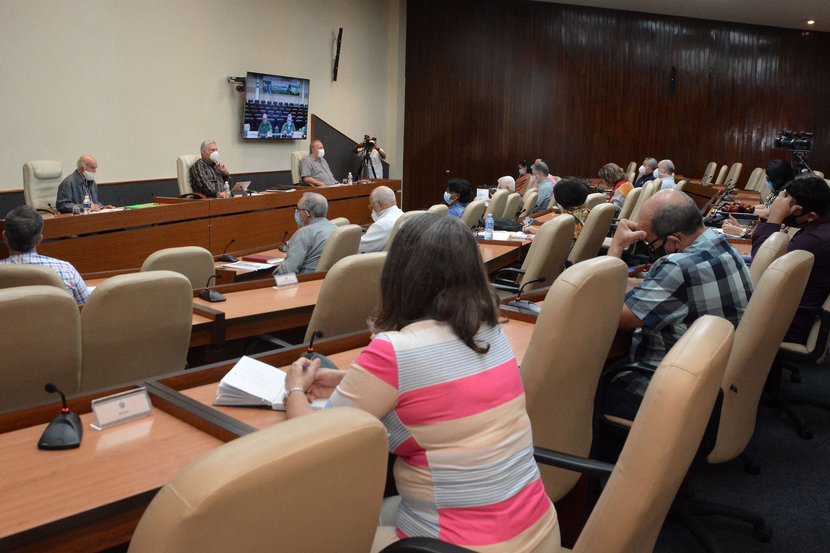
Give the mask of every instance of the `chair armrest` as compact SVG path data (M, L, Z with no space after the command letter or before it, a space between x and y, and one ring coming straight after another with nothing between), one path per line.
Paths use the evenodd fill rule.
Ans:
M496 278L500 278L503 273L507 273L515 275L524 275L526 271L522 269L513 267L508 267L499 270L496 274Z
M509 283L505 281L500 282L492 282L491 284L494 288L498 290L502 290L515 293L518 293L520 287L514 283Z
M605 477L609 476L613 470L614 465L609 463L581 457L561 452L551 450L539 447L534 447L534 457L537 462L547 465L594 476Z
M417 537L413 538L406 538L389 545L383 549L380 553L473 553L471 550L452 544L447 543L435 538Z

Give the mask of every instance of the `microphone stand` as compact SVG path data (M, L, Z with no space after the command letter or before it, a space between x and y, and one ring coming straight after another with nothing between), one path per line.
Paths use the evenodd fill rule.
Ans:
M540 283L545 282L545 277L539 277L539 278L531 280L522 284L514 300L509 303L507 306L514 307L523 312L538 315L542 309L534 302L521 299L521 296L524 288L531 284Z

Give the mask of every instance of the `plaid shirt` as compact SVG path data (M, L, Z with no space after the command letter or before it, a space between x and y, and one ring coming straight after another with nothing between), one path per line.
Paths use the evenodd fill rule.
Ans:
M0 260L0 264L28 264L46 266L56 271L66 285L66 289L74 298L78 305L83 305L89 297L90 293L78 271L68 262L37 254L36 252L32 251L26 253L16 254L4 259Z
M637 317L644 321L644 326L636 330L632 340L631 359L655 367L659 364L665 354L699 316L706 314L720 316L737 325L746 308L752 289L750 274L742 256L722 237L709 228L681 253L670 254L655 261L642 284L627 292L625 303Z

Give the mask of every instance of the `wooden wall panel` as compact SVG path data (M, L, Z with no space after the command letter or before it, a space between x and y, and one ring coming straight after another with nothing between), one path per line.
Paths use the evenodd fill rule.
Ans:
M547 158L555 175L593 176L605 162L640 162L645 155L674 160L678 173L699 179L709 161L745 163L744 182L752 168L776 157L789 158L789 150L773 149L774 136L782 129L815 131L814 150L808 157L812 166L830 173L830 73L824 57L830 49L830 35L792 30L535 2L487 0L408 1L404 149L405 209L418 209L439 202L448 176L463 176L475 185L494 184L500 175L515 174L519 159Z

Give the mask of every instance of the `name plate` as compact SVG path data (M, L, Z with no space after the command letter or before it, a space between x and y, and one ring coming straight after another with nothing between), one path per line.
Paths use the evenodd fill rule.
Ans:
M276 286L276 288L281 288L289 286L297 285L298 283L297 275L294 273L290 273L288 274L284 274L274 275Z
M93 400L91 405L97 421L89 426L95 429L99 430L151 415L152 405L145 387L136 389Z

